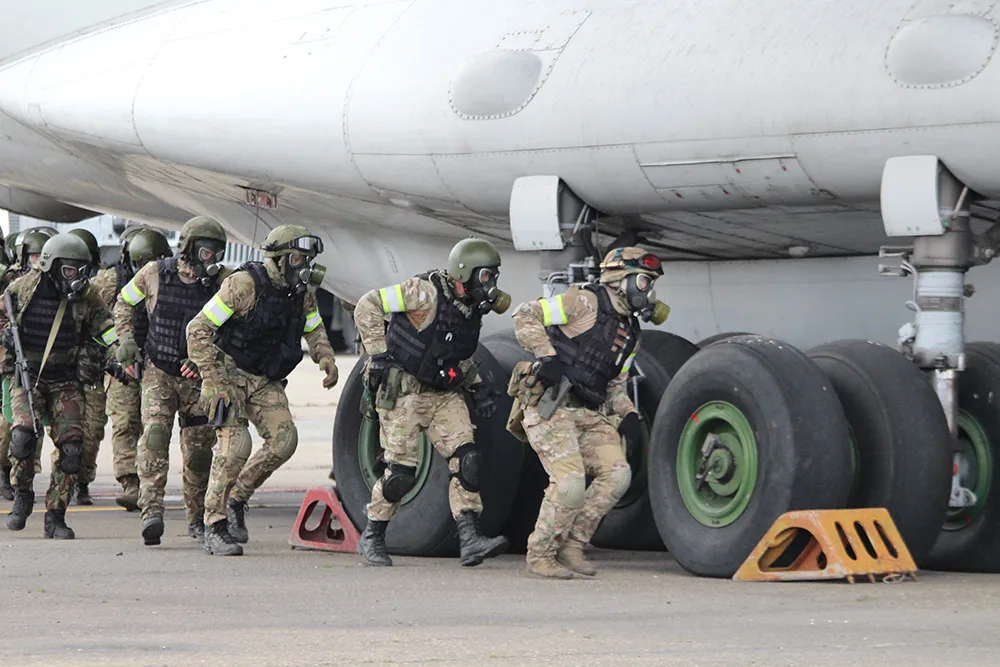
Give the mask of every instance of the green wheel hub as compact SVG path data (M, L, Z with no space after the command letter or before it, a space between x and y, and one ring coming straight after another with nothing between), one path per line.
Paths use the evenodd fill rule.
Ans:
M972 490L976 496L976 502L973 506L957 509L949 509L942 529L948 531L958 531L972 523L983 511L990 492L994 465L991 444L985 430L976 418L964 411L959 411L957 418L958 437L961 447L962 463L960 467L960 481L963 486Z
M379 436L379 422L369 416L365 416L362 420L358 438L358 459L362 474L369 491L373 488L378 479L382 477L387 465L382 457L383 453ZM427 479L431 462L432 446L424 434L420 434L417 457L416 485L401 499L400 504L404 505L418 495L422 489Z
M711 527L724 527L736 521L750 502L757 480L758 457L756 440L750 423L737 407L725 401L712 401L701 406L689 418L680 436L677 457L677 470L679 489L685 506L694 518L704 525Z

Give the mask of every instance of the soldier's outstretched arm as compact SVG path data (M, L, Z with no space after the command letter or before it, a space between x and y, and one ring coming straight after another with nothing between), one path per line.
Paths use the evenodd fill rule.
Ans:
M232 317L245 315L253 307L256 297L254 280L249 272L243 271L231 275L223 280L218 291L191 321L186 331L189 357L197 366L202 376L206 378L217 371L216 356L216 349L212 341L216 331Z
M311 359L317 364L323 359L335 359L334 351L328 339L324 322L319 312L317 301L312 291L306 293L303 304L303 308L306 319L303 331L303 335L308 347Z
M89 310L89 335L106 347L110 347L119 340L112 315L95 287L91 286L85 293Z
M144 302L150 291L150 275L156 275L157 269L155 261L142 268L122 289L119 293L113 307L113 315L115 327L121 340L134 339L133 313L134 309Z
M370 291L360 299L354 313L354 320L366 352L371 355L386 353L385 330L385 318L394 313L405 313L419 330L436 311L436 290L431 282L415 277L401 283Z

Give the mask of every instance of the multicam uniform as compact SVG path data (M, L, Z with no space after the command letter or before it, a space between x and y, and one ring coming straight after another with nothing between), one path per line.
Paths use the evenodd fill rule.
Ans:
M183 493L186 517L192 532L201 521L216 435L199 403L201 380L182 377L181 366L188 356L185 329L190 321L217 290L218 280L210 287L203 287L194 269L183 258L169 258L146 264L122 290L114 308L115 325L123 344L128 339L135 340L138 335L134 311L144 300L149 322L149 329L144 349L146 361L142 381L141 420L144 428L137 447L137 466L140 483L140 506L144 523L153 517L162 518L164 507L163 501L169 465L169 450L174 414L178 414L183 462ZM160 544L158 536L146 539L147 544Z
M292 292L272 261L247 263L222 283L218 292L192 321L188 329L188 348L204 379L204 388L226 388L231 403L216 446L205 505L205 528L227 520L229 533L238 542L247 542L248 536L242 517L247 502L255 491L295 453L298 437L282 382L304 357L300 341L305 337L312 360L336 380L334 352L328 340L315 296L311 291ZM251 457L251 439L248 427L251 421L264 441L262 447ZM225 548L234 553L241 550Z
M521 393L524 416L521 425L551 480L543 498L535 528L528 541L527 558L529 566L563 570L553 561L566 544L578 551L589 541L605 514L613 508L628 488L632 476L617 428L622 417L636 411L626 390L627 374L638 349L639 325L621 294L603 285L573 286L564 294L523 304L514 315L515 335L522 346L539 358L557 356L573 386L564 404L546 421L538 411L538 401L543 387ZM587 473L594 478L588 489L585 479Z
M9 289L14 300L21 332L21 341L32 369L32 376L36 378L55 319L61 317L49 354L33 392L34 404L38 419L49 419L51 436L59 452L46 495L46 536L74 537L63 523L73 481L82 464L84 435L82 422L84 407L83 382L90 382L102 372L103 349L95 349L98 340L103 348L113 343L116 338L110 315L94 288L89 285L75 302L65 306L66 299L40 271L33 271L11 283ZM15 373L11 388L12 407L14 416L11 450L16 493L27 500L15 499L14 512L8 516L8 529L22 530L34 499L32 484L35 473L32 457L36 444L27 396ZM49 525L50 515L58 517L62 529L69 532L54 535ZM5 372L12 373L13 354L8 354ZM20 503L25 504L20 520L16 521ZM6 327L7 315L4 309L0 322Z

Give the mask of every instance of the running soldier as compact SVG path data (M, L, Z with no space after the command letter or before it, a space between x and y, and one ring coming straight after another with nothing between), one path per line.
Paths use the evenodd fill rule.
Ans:
M298 434L291 415L283 382L304 357L301 341L304 336L312 358L324 372L323 388L331 389L338 381L338 370L311 285L319 285L326 268L312 263L323 250L322 241L303 227L283 224L270 232L261 248L268 262L248 262L223 282L218 292L192 321L188 330L188 350L203 376L202 399L211 421L216 419L218 409L226 411L215 452L205 505L205 552L220 556L239 556L244 552L240 544L249 541L244 515L250 496L282 465L289 460L297 448ZM252 457L248 422L252 422L265 443Z
M400 501L415 484L419 434L423 431L440 454L448 460L450 474L449 503L459 531L461 565L474 566L505 551L509 544L505 537L488 538L481 533L478 520L483 508L479 492L480 479L488 472L480 469L482 457L474 441L474 430L461 389L472 393L477 413L487 418L496 412L495 398L484 385L471 358L477 349L483 316L491 310L501 314L509 307L510 297L497 288L501 257L493 245L486 240L466 239L456 244L450 253L447 272L433 271L393 286L370 291L360 299L353 315L367 354L371 354L365 378L375 399L380 425L380 439L388 465L382 478L375 483L367 510L368 521L358 547L369 565L391 566L384 539L388 523L397 513Z

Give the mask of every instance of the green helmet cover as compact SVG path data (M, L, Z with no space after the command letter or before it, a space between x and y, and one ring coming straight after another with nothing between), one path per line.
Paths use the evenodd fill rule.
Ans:
M61 259L75 260L89 263L91 259L91 253L85 242L77 236L67 233L54 236L46 241L41 249L41 254L38 265L41 271L48 272L53 266L53 261Z
M483 267L499 267L501 263L501 258L495 246L487 240L470 238L458 242L450 252L448 263L448 274L458 282L465 283L471 278L473 269Z
M91 232L85 229L73 229L67 233L71 235L76 236L84 241L91 253L91 261L93 266L99 266L101 258L100 248L96 238Z
M131 236L129 244L129 256L134 265L141 265L154 260L172 256L172 250L166 237L158 231L153 229L143 229Z
M181 231L179 241L181 253L186 253L193 241L200 239L212 239L225 243L228 241L226 233L221 224L215 219L204 216L198 216L189 220L183 227Z
M41 253L44 245L51 237L45 233L36 229L32 229L25 232L18 245L18 255L22 260L27 255Z

